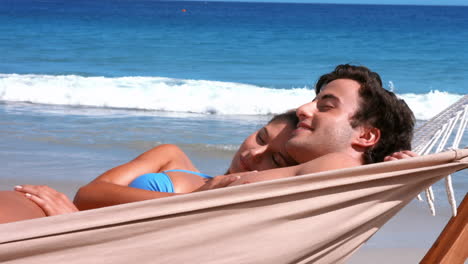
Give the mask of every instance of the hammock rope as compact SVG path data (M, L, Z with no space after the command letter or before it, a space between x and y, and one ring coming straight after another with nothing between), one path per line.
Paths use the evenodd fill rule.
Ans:
M468 122L468 95L464 95L461 99L428 121L415 132L415 137L413 141L414 151L420 155L426 155L432 153L438 153L448 149L458 149L461 141L465 133ZM448 175L445 179L445 187L448 201L451 206L453 216L457 216L457 208L452 183L451 175ZM429 187L425 192L426 200L432 215L435 215L434 193L432 187ZM459 125L453 140L452 147L446 148L448 142L452 135L457 124ZM434 152L431 151L438 142L438 144ZM418 194L418 200L422 200L421 196Z

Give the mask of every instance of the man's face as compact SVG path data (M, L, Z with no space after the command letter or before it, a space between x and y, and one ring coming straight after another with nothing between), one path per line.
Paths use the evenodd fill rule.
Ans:
M359 135L359 128L351 128L350 121L359 106L359 96L358 92L360 87L359 83L353 80L347 79L337 79L327 84L312 102L303 105L296 110L299 121L297 129L293 131L291 139L286 143L286 149L292 158L293 158L299 163L303 163L317 158L326 154L345 151L351 148L353 140Z

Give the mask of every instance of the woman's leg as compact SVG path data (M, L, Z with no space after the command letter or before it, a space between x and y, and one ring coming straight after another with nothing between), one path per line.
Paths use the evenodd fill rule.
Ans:
M37 205L29 199L22 194L15 191L0 191L0 224L5 223L23 220L37 218L46 216L43 210Z

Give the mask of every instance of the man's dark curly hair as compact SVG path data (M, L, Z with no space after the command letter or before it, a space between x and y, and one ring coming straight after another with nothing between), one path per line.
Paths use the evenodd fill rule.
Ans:
M358 109L349 122L353 128L363 125L374 127L380 130L380 139L376 144L366 150L363 157L365 164L379 162L383 161L384 157L401 150L410 150L415 120L414 115L406 103L402 99L398 99L394 93L383 88L380 76L376 73L363 66L356 66L346 64L337 66L333 72L321 76L318 81L315 88L316 94L331 81L339 79L350 79L356 81L360 84L359 94L360 100Z

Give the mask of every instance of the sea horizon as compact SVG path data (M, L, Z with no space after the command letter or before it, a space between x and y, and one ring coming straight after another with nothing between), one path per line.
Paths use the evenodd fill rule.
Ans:
M304 2L308 0L299 1L297 0L293 0L290 2L286 0L275 1L269 0L223 0L225 1L219 0L178 0L174 1L168 0L155 0L153 1L176 2L213 2L228 3L232 2L237 3L256 3L277 4L275 3L282 4L300 4L323 5L354 5L377 6L409 6L422 7L426 6L443 7L445 6L450 7L467 7L468 3L462 4L429 4L431 3L425 4L423 3L419 4L415 4L411 3L407 4L401 3L397 4L385 3L325 3L327 2L318 3ZM152 1L154 0L149 0Z

